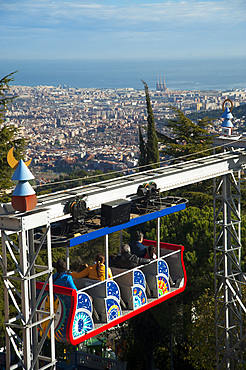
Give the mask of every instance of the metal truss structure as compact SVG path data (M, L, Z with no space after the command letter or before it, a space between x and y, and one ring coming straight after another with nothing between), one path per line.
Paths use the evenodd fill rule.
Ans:
M31 212L25 215L20 215L9 221L9 226L5 225L6 229L1 231L2 243L2 256L1 263L3 271L5 310L6 342L6 369L13 369L19 368L28 369L54 369L56 364L55 353L54 324L53 290L52 275L51 236L50 230L49 214L46 210L36 214ZM37 309L38 303L42 296L44 290L49 282L49 293L50 299L48 307L43 312ZM41 225L45 228L43 239L37 248L34 247L34 228ZM47 261L47 265L37 265L37 259L41 249L46 245L47 251L46 255ZM45 278L45 285L36 300L36 279L42 276ZM46 329L41 339L37 336L37 325L45 325ZM48 355L41 355L41 351L44 350L44 342L51 347L46 349ZM46 314L45 318L39 321L39 314ZM14 241L14 239L19 239L19 246ZM8 254L12 258L9 262Z
M244 278L241 269L241 244L240 235L241 231L240 200L240 176L236 179L235 174L239 173L245 167L246 161L245 143L240 142L240 148L191 161L156 169L76 188L39 197L37 206L33 211L21 214L14 211L10 206L0 205L0 228L2 240L2 256L0 260L3 270L5 310L7 369L38 369L55 368L54 310L53 303L52 265L50 223L70 218L70 214L66 212L66 203L79 197L85 201L87 206L92 209L100 208L102 202L107 202L122 198L130 200L135 196L138 186L145 182L154 181L161 192L173 189L209 179L215 179L214 196L215 243L214 247L215 253L216 301L217 365L218 369L226 368L231 370L237 361L243 361L243 343L244 337L242 333L242 312L246 312L242 299L241 283ZM46 311L38 312L37 305L43 291L36 299L36 278L45 277L45 287L49 282L49 291L50 301ZM42 227L46 229L43 239L38 246L34 245L33 232L36 227ZM46 266L38 265L38 260L44 247L46 249L47 261ZM41 340L37 335L37 328L39 324L46 328ZM15 364L11 364L11 353L15 353ZM44 355L44 350L49 343L48 355ZM12 240L17 233L18 245ZM44 319L40 320L40 313L47 315ZM10 309L10 300L12 304Z
M240 170L236 178L235 174L225 175L214 181L214 252L215 274L215 317L216 341L217 369L235 369L236 364L246 364L246 359L243 349L245 337L242 330L242 312L246 313L246 308L242 301L242 285L244 278L241 268L241 203L240 180Z

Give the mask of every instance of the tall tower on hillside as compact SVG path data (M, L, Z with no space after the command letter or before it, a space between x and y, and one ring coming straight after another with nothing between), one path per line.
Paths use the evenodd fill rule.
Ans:
M160 91L160 82L159 75L157 75L157 80L156 87L156 91Z
M160 74L160 77L158 74L157 76L156 91L166 91L168 90L166 86L165 79L165 77L164 74L162 79Z

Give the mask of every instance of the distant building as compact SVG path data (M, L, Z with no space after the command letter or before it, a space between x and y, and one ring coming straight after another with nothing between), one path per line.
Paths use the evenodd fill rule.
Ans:
M164 75L162 79L161 76L157 76L156 91L166 91L169 89L166 86L165 80L165 76Z
M62 126L62 122L61 118L57 118L56 121L56 123L57 127L61 127Z

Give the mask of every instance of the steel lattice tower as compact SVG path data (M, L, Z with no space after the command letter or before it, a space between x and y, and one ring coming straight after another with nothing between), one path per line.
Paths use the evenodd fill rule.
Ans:
M2 245L2 258L1 263L3 271L5 308L6 342L6 369L12 369L20 368L27 369L45 369L49 368L54 369L56 361L55 355L53 291L52 272L51 239L50 231L49 216L48 211L44 211L37 214L23 214L10 220L8 227L1 231ZM44 277L46 287L49 282L49 293L50 299L49 304L45 311L41 311L37 309L38 304L43 294L44 288L40 293L36 300L36 278ZM33 233L35 225L42 224L45 228L44 236L38 247L34 248L34 237ZM38 265L36 260L40 250L47 245L47 266ZM43 323L46 327L45 332L41 339L37 336L37 326ZM45 342L50 345L49 351L49 355L41 355L41 351ZM13 241L12 235L17 235L18 245ZM15 364L11 366L11 354L15 357ZM45 318L39 320L39 314L45 314ZM49 335L51 339L47 341ZM10 311L10 302L12 303ZM11 256L10 260L7 255Z
M214 178L214 189L213 193L214 207L214 263L215 285L215 321L216 343L216 353L217 369L235 369L236 364L241 364L245 369L246 359L243 353L243 329L242 312L246 313L246 309L242 301L242 285L244 278L241 267L242 246L241 243L241 169L218 178ZM224 148L224 154L228 151L233 152L234 143L229 141L234 139L238 146L245 147L245 142L242 138L231 136L233 125L231 121L233 105L231 99L226 99L223 104L223 113L222 134L224 134ZM231 108L225 107L226 102L230 102ZM223 136L216 140L223 141Z
M215 293L215 316L216 338L217 369L235 369L235 363L243 362L242 341L242 310L246 311L242 301L241 285L242 281L241 258L241 241L240 182L240 171L237 180L233 174L223 176L214 182L214 241Z

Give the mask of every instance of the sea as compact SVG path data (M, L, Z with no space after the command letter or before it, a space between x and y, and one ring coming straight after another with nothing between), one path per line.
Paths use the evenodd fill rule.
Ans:
M239 58L204 59L149 60L39 60L0 60L0 79L11 72L18 71L14 76L14 81L10 84L14 85L31 86L38 86L42 85L51 86L64 86L76 88L86 88L117 89L124 88L143 89L142 79L147 83L150 89L155 89L158 80L165 81L167 88L171 90L217 90L246 89L246 58Z

